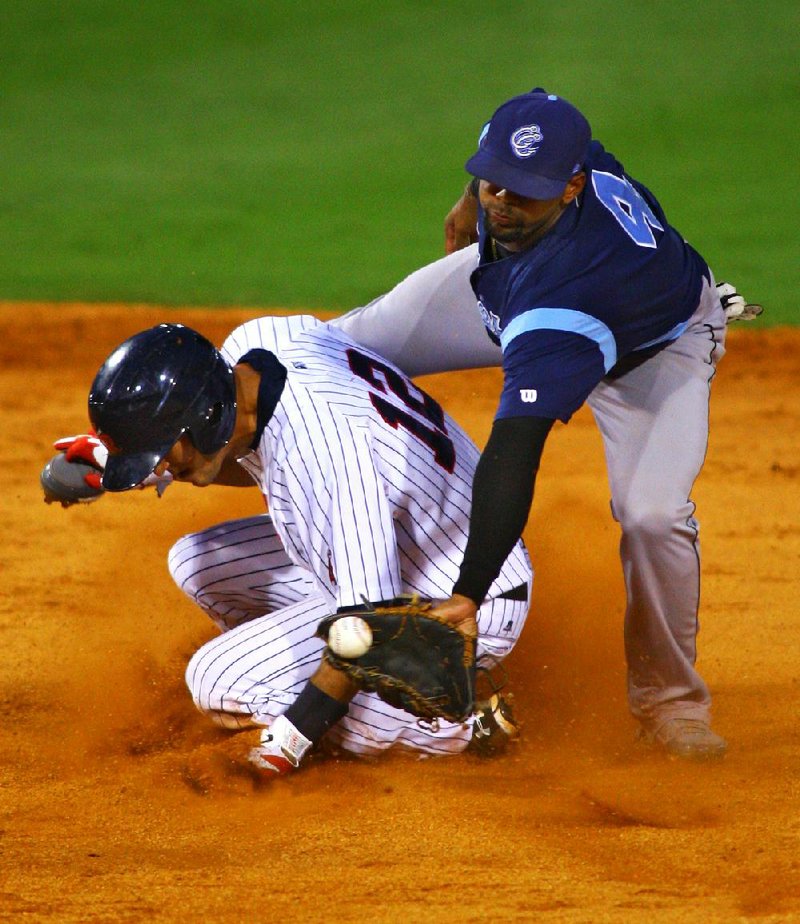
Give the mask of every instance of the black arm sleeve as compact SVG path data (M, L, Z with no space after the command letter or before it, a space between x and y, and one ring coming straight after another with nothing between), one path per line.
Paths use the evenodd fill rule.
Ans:
M527 416L495 420L489 440L477 465L473 487L470 532L459 576L452 592L471 598L478 606L482 603L488 590L524 529L532 502L535 479L545 441L554 420Z

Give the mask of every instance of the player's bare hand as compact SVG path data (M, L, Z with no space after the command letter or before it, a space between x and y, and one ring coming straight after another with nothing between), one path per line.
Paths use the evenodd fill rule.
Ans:
M432 610L432 614L444 619L466 634L471 637L477 637L477 606L470 598L457 594L455 594L448 599L436 605Z
M470 245L478 240L477 225L478 201L467 188L445 218L445 250L447 254L451 254Z

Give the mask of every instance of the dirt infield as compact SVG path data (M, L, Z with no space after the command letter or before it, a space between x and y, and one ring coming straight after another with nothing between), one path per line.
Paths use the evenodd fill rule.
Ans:
M115 345L134 331L162 320L181 320L220 342L230 328L256 312L0 304L0 472L5 526L1 559L0 920L78 922L199 921L361 922L657 922L800 921L800 658L797 572L800 561L800 331L733 331L714 388L709 459L694 493L702 528L704 583L699 665L715 696L715 727L730 740L730 754L720 766L685 766L648 755L635 744L625 702L621 627L623 592L599 439L587 411L554 433L546 449L535 512L525 534L537 570L534 611L508 667L525 735L512 752L490 762L469 756L423 761L397 755L373 763L320 757L293 778L262 786L212 767L200 778L191 767L217 736L190 703L181 678L187 658L213 631L172 585L164 562L167 549L181 533L264 509L258 492L174 485L159 501L152 492L133 492L69 510L43 504L37 478L55 437L86 428L85 395L96 368ZM420 380L482 444L488 433L500 375L494 370Z

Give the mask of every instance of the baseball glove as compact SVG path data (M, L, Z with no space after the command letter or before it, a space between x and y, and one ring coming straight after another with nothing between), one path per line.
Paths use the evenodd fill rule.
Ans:
M431 613L432 602L408 595L391 600L338 612L322 620L315 634L327 642L331 625L344 616L358 616L368 624L372 633L372 644L361 657L343 658L326 646L324 658L335 668L343 672L363 690L374 692L388 704L430 721L440 718L455 722L463 721L473 711L475 682L475 639Z

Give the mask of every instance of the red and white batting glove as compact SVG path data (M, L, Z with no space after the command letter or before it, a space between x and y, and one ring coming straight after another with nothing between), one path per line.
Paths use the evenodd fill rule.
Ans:
M260 769L279 775L290 773L298 767L302 758L312 745L312 742L303 736L285 716L281 714L270 726L262 731L259 745L251 749L248 758L250 762Z
M93 466L98 471L86 474L83 479L89 486L99 491L103 490L101 481L108 457L108 450L93 430L88 433L64 437L57 440L53 443L54 448L63 451L68 462L81 462ZM173 479L169 471L160 476L152 473L134 488L139 489L155 487L160 498Z
M85 474L84 479L86 484L98 491L102 490L101 478L104 471L108 456L108 450L93 431L85 434L63 437L55 441L53 445L56 450L63 451L68 462L81 462L94 467L98 471Z

